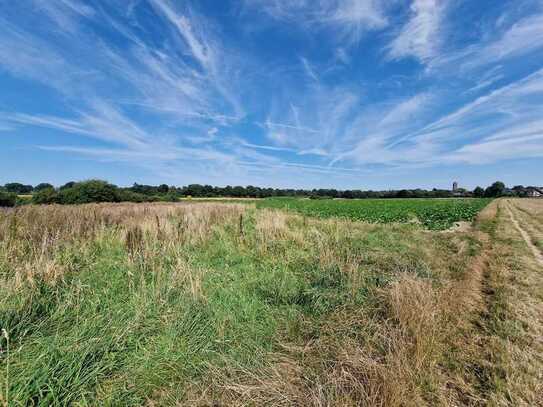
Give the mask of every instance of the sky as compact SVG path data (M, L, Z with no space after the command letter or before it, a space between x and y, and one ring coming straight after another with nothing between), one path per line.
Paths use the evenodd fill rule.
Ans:
M195 183L218 185L253 185L265 187L361 189L449 188L454 180L467 189L501 180L509 185L543 185L543 0L17 0L0 0L0 182L61 183L98 177L122 186L136 183L180 185Z

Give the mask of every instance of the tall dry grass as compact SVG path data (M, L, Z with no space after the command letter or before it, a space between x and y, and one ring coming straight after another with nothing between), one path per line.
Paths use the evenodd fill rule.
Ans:
M224 205L211 203L189 204L93 204L78 206L62 206L58 205L40 206L28 206L13 210L4 210L0 212L0 255L12 271L4 276L18 287L25 282L31 283L36 277L50 283L63 276L62 267L55 264L55 259L68 244L86 244L112 231L122 237L130 256L143 255L151 243L158 239L164 245L174 245L180 242L194 244L209 239L217 225L234 224L245 211L246 206L232 204Z

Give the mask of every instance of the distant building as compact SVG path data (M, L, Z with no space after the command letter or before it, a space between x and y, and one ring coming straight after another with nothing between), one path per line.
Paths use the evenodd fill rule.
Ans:
M458 190L458 184L455 180L455 182L453 182L452 191L453 192L457 192Z
M527 197L538 198L543 197L543 188L531 187L527 187L526 190Z

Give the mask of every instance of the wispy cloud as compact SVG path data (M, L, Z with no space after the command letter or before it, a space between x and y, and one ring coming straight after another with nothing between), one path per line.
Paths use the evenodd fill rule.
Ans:
M78 134L98 139L106 142L120 145L135 149L139 149L147 147L150 140L149 135L137 125L125 117L120 112L110 105L100 103L96 103L92 111L81 112L76 118L68 118L40 115L32 115L20 113L3 114L5 118L13 123L21 125L26 125L42 127L59 130L67 133Z
M398 101L387 108L383 108L358 116L350 129L351 135L345 146L343 151L339 152L332 161L333 165L339 161L352 160L359 163L397 165L401 163L421 160L435 149L429 143L421 149L419 145L417 148L396 145L397 138L407 132L413 131L423 122L424 114L430 110L432 99L431 95L427 93L420 93L404 100Z
M275 128L281 128L299 131L304 132L314 133L318 133L321 131L307 127L303 127L299 125L292 124L278 123L267 120L263 125L269 130L271 130ZM294 122L297 122L296 118Z
M31 1L38 12L46 15L56 23L57 29L68 32L74 32L77 28L79 18L90 18L96 15L96 12L93 7L79 0L58 0L54 1L44 0L31 0Z
M505 139L493 140L486 139L480 142L473 143L462 147L450 154L443 157L445 161L456 162L460 162L472 164L485 164L499 161L522 158L534 158L543 157L543 132L529 136L517 137Z
M530 53L543 48L543 14L537 14L522 19L511 26L500 38L478 50L475 59L470 63L479 64L484 64L503 60L505 59Z
M337 39L349 44L356 43L365 32L385 28L389 23L386 13L387 2L372 0L321 0L317 1L307 0L245 0L245 4L252 8L263 12L275 19L293 21L304 27L316 27L320 29L331 29Z
M388 55L391 59L398 59L408 57L415 57L423 63L436 56L439 51L442 39L442 29L444 17L447 5L447 0L414 0L411 6L411 13L409 20L401 30L398 36L390 43Z
M495 119L511 117L518 122L519 115L526 116L536 115L540 113L541 105L535 100L527 97L529 96L543 92L543 69L542 69L522 79L502 87L476 99L453 112L443 117L426 127L426 129L433 130L453 126L464 122L471 123L476 115L493 115Z
M506 159L543 156L543 150L541 117L543 110L539 101L543 96L543 69L524 78L509 84L480 97L424 127L412 136L406 136L396 141L401 147L402 143L409 145L422 146L428 143L438 147L439 152L424 159L429 163L453 161L457 162L486 163Z
M501 72L503 68L502 66L498 65L479 76L476 85L466 90L467 93L471 93L480 91L489 87L493 85L500 80L505 78L505 73Z
M193 56L205 70L215 71L216 56L213 45L209 44L201 25L193 25L190 19L183 15L177 12L168 0L151 0L151 2L167 19L177 30L188 46Z
M327 86L322 83L317 86L309 86L301 94L290 96L288 100L278 98L274 100L265 124L268 139L281 146L292 148L300 152L319 151L321 156L327 155L331 149L335 149L342 144L341 140L345 137L346 128L353 116L357 115L355 108L359 97L347 89Z
M84 72L75 69L73 65L67 61L60 53L43 40L32 34L20 29L1 17L0 18L0 68L2 68L14 76L37 81L48 86L52 86L59 90L65 89L75 75ZM60 71L64 75L59 75Z
M457 71L464 72L471 71L503 63L508 60L522 57L543 49L543 13L540 12L521 18L511 25L492 29L497 32L485 32L484 39L461 48L453 52L438 54L429 63L429 71L433 73L446 73L452 66Z
M315 71L306 58L300 57L300 60L307 76L313 81L317 83L319 83L319 79Z
M191 56L198 62L203 71L206 81L206 85L211 85L234 110L233 111L236 116L244 116L244 110L239 100L237 95L231 88L233 78L236 74L229 65L230 56L234 50L225 50L224 47L212 32L210 25L205 19L198 15L193 10L186 7L186 14L183 14L167 0L150 0L153 5L166 19L176 30L183 41L187 46Z

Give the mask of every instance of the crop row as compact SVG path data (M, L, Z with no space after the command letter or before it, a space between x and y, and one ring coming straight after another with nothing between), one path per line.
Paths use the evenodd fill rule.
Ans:
M258 207L278 208L292 210L309 216L324 217L339 217L375 223L394 223L419 222L428 229L435 230L443 230L449 228L459 221L472 221L480 211L489 203L491 199L377 199L355 200L314 200L304 199L274 198L260 201Z

